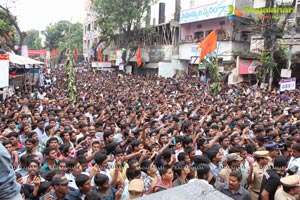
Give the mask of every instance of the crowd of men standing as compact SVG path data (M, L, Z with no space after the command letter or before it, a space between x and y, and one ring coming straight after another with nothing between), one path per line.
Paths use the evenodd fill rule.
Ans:
M69 99L64 86L67 83L61 68L51 71L47 70L45 76L52 80L51 86L40 87L35 91L21 91L7 98L0 105L0 199L38 199L49 200L64 199L73 200L82 199L89 200L96 199L115 200L132 199L182 185L199 179L236 200L297 199L300 191L300 111L299 90L281 92L275 90L269 92L261 90L257 85L240 84L230 86L223 84L221 92L217 95L212 94L207 83L200 82L199 78L185 77L163 78L155 76L142 76L94 71L90 70L76 74L77 97L75 102Z

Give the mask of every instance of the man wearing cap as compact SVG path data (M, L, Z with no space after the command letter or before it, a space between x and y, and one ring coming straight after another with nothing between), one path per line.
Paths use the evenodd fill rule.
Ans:
M269 151L269 155L268 157L269 161L268 166L272 167L274 165L274 161L275 157L279 155L279 151L278 146L276 143L271 143L273 144L269 144L265 145L266 150Z
M58 174L54 176L52 180L52 186L53 186L55 191L54 192L50 192L45 195L40 199L45 200L49 200L47 199L56 200L81 200L80 196L75 192L77 191L71 191L68 186L69 182L67 178L64 175Z
M250 168L249 173L247 178L247 182L249 186L249 190L251 198L251 200L256 200L258 199L261 186L262 180L264 174L267 169L269 159L267 157L269 153L268 151L256 151L254 154L254 155L256 162Z
M141 179L133 179L130 183L128 189L129 193L129 197L125 198L125 200L130 200L141 197L143 195L144 183Z
M224 183L229 181L229 176L232 171L239 170L242 158L236 153L230 153L232 154L228 154L226 158L228 166L222 169L218 175L217 185L221 183Z
M296 197L299 195L300 191L300 176L298 175L292 175L280 179L280 181L282 184L282 188L280 188L276 191L275 196L275 200L296 200Z
M297 144L293 144L292 147L292 157L289 162L288 167L288 169L295 168L297 168L297 170L296 174L299 175L300 175L300 145L298 142Z

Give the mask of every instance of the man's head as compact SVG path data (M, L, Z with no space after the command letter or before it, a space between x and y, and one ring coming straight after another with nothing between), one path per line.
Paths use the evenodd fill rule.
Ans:
M268 164L269 160L267 156L269 155L269 152L267 151L256 151L255 153L254 151L254 156L257 162L258 163L262 166L264 166Z
M19 134L16 132L10 132L7 136L7 137L11 142L14 147L15 147L19 144L18 139Z
M293 144L292 147L292 153L293 157L298 158L300 157L300 143L295 143L297 144Z
M31 176L35 176L36 172L39 171L40 167L40 162L36 160L33 159L29 160L27 156L28 161L26 162L28 170L28 174Z
M163 180L172 182L171 181L173 180L174 176L173 171L171 167L172 166L167 165L163 165L165 166L162 166L159 170L160 175L162 179Z
M230 173L229 178L229 188L232 190L236 190L240 187L240 183L242 179L242 175L240 171L234 171Z
M300 190L300 176L298 175L290 175L292 176L288 176L280 179L281 184L282 182L283 189L285 192L293 196L295 196L299 194Z
M76 160L68 160L67 163L67 173L73 174L75 176L79 175L80 173L81 175L82 169L80 163Z
M54 176L52 180L52 185L54 188L55 192L61 195L66 195L69 191L68 182L69 184L68 178L63 175L58 174Z
M95 185L99 188L100 191L107 191L109 188L109 178L108 176L104 174L99 173L94 176L94 181Z
M273 158L279 155L279 151L278 146L276 143L271 143L273 144L269 144L265 145L266 150L269 151L269 155L272 159Z
M97 152L94 158L95 163L99 166L97 167L100 167L101 170L105 170L106 169L108 165L108 161L109 159L107 155L103 153L98 152L98 154Z
M80 174L76 177L75 182L78 188L82 194L87 194L90 190L91 192L91 181L89 177L90 176L88 176L84 174Z
M239 168L240 166L240 164L243 159L236 153L230 153L232 154L228 154L226 158L227 162L227 164L228 164L230 168L235 169Z
M52 161L57 159L57 156L56 149L49 147L48 147L44 150L44 154L47 160L52 160Z
M278 156L276 156L274 160L274 168L278 174L281 174L279 175L284 176L286 173L286 169L287 161L285 157L286 156L280 155Z

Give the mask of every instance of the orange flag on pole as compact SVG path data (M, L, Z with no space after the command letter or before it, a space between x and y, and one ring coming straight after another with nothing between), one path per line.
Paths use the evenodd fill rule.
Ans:
M138 46L137 53L136 52L137 64L139 68L142 64L141 54L140 50L140 46Z
M78 56L76 48L74 48L73 53L76 60L78 60Z
M50 57L53 58L56 54L56 49L52 49L51 54L50 52Z
M215 50L216 48L217 50L217 34L215 30L211 32L199 45L196 49L199 50L197 49L201 48L201 56L200 54L199 65L201 61L207 54L208 54Z
M102 56L100 47L97 48L98 58L99 62L103 62L103 57Z

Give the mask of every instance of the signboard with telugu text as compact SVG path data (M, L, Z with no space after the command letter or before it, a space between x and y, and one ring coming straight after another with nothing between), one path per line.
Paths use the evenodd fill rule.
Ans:
M295 90L296 88L296 78L291 78L289 79L281 79L280 84L280 92L282 92L288 90Z
M235 0L214 0L212 1L199 1L200 3L201 4L196 7L182 10L180 14L180 24L190 23L193 22L200 21L217 18L224 17L228 16L229 10L229 6L231 5L235 5Z

